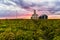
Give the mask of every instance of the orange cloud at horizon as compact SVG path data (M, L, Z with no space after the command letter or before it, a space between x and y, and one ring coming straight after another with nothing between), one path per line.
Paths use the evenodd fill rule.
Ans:
M48 19L60 19L60 15L48 15Z
M18 16L20 17L15 18L17 17L6 17L8 18L4 17L1 17L0 19L31 19L31 16ZM50 15L49 14L48 19L60 19L60 15Z

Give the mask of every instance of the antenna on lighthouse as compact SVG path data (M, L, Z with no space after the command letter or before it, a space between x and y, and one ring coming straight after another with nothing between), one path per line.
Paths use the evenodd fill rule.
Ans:
M16 11L16 20L17 18L17 9Z

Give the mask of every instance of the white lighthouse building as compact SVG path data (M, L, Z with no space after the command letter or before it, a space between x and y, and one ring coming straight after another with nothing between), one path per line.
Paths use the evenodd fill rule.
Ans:
M38 17L39 19L38 14L36 14L36 10L34 10L34 14L32 15L31 19L38 19Z

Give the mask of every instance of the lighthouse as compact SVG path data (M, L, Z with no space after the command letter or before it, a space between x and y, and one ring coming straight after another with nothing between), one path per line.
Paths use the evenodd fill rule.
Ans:
M34 10L34 15L33 13L31 19L38 19L39 18L37 13L36 15L36 10Z

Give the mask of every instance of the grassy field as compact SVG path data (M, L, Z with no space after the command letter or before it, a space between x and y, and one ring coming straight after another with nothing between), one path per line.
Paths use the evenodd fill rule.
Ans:
M9 19L11 20L5 19L6 20L1 19L0 22L0 40L60 40L60 20L30 20L16 19Z

